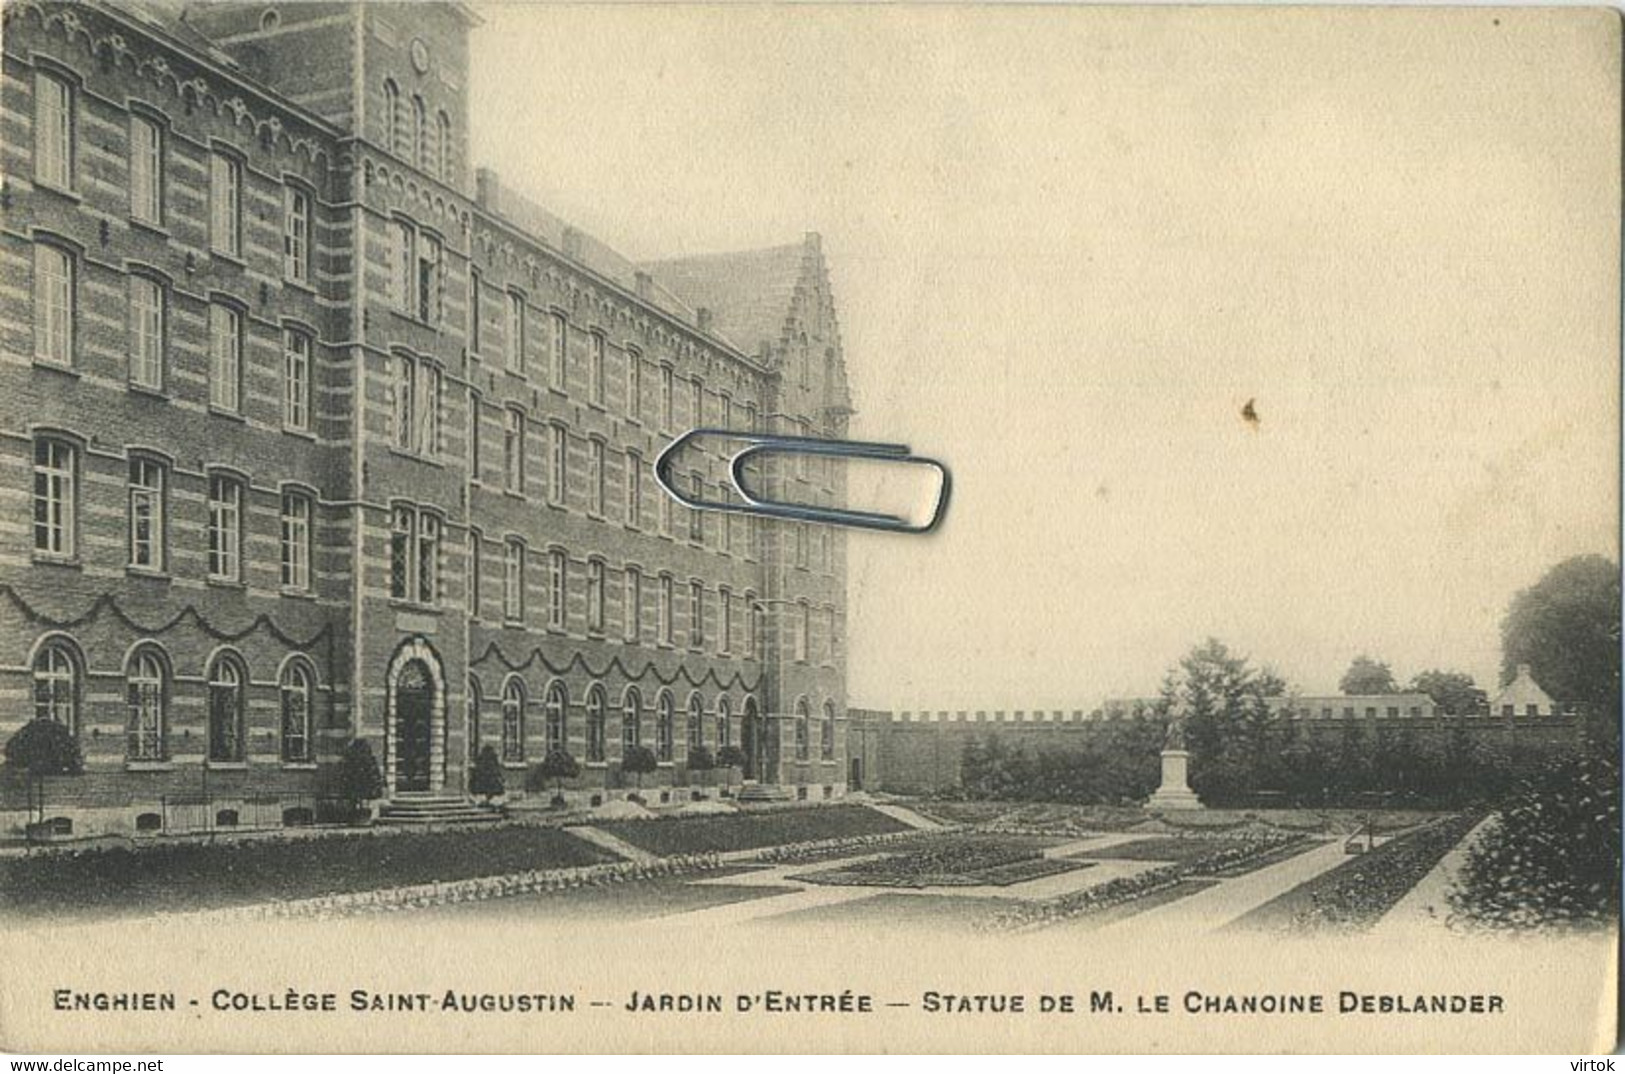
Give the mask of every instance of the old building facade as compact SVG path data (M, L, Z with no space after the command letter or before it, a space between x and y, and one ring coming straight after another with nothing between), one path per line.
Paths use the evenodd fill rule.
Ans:
M758 795L823 799L845 791L845 544L837 532L676 506L652 480L651 460L676 434L699 425L841 437L851 411L833 302L818 237L770 249L637 266L514 194L468 160L470 12L456 4L60 4L25 1L5 6L0 343L0 735L35 717L63 721L81 743L87 770L51 790L85 829L159 830L304 821L331 791L336 758L357 737L373 746L392 797L461 798L477 751L493 747L513 789L550 750L568 750L584 768L566 790L580 798L620 797L634 784L619 761L636 744L657 755L646 796L716 779L688 772L690 756L735 745ZM763 473L769 491L806 501L837 502L845 489L834 469L800 462ZM722 459L710 451L683 462L690 487L724 496ZM20 786L5 786L8 823L20 822Z

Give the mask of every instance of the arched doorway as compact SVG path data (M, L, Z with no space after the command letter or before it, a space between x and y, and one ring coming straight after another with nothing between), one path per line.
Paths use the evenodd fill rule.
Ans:
M760 780L763 769L763 751L764 743L757 704L753 697L746 697L741 727L741 751L744 756L742 775L745 780Z
M405 663L398 674L395 685L395 791L400 792L425 792L432 789L432 768L435 685L428 666L420 659L412 659Z

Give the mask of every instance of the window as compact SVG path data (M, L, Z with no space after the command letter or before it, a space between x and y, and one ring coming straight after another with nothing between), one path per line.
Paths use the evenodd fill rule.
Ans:
M423 235L418 243L418 254L416 272L416 316L427 325L439 325L442 320L443 310L442 295L443 249L440 241L432 236Z
M718 632L718 651L722 654L730 653L733 630L732 623L732 594L727 588L719 589L718 607L720 620Z
M419 425L416 448L425 455L437 456L441 449L441 424L443 385L443 374L438 366L424 363L418 371L419 404L418 409Z
M308 282L311 244L311 199L307 192L295 186L287 186L284 190L284 219L283 238L284 274L286 279L300 284Z
M689 698L686 717L686 735L687 747L690 753L704 746L703 720L704 716L703 701L699 693L694 693Z
M733 401L730 393L724 392L720 394L720 405L721 415L719 424L722 429L733 429Z
M641 412L642 377L642 360L640 354L635 350L628 348L626 365L627 373L626 389L627 393L626 410L630 419L634 421L640 420Z
M40 439L34 443L34 552L54 557L70 558L76 553L76 452L74 447L66 442L50 439Z
M719 697L717 701L716 718L716 741L719 749L731 746L732 742L731 716L729 703L726 697Z
M450 119L444 110L440 110L436 117L436 143L437 149L436 172L441 180L448 183L453 179L453 150Z
M467 331L468 346L471 354L477 356L481 349L482 341L482 294L483 282L481 273L470 266L468 278L467 313L468 318Z
M236 762L244 759L243 725L245 676L239 664L229 656L222 655L216 658L210 671L208 685L208 760L215 762Z
M1525 715L1529 717L1537 717L1540 713L1538 704L1531 703L1526 705Z
M397 151L402 137L403 121L399 89L393 80L386 79L384 85L386 130L384 144L392 152Z
M795 706L794 731L794 746L796 760L805 761L809 759L810 734L810 714L808 704L805 699L799 699Z
M395 355L391 360L393 368L393 417L392 421L394 447L404 451L412 450L416 428L415 412L417 363L407 355Z
M523 495L524 414L513 407L505 411L504 424L503 456L504 472L504 487L507 492Z
M34 246L34 269L33 292L35 321L34 326L34 354L37 361L70 367L73 363L75 304L75 264L72 255L59 247L41 243Z
M213 250L233 256L241 255L241 165L236 159L219 152L211 154L209 195L210 201L210 241Z
M130 275L129 280L129 328L130 332L129 379L132 384L155 390L161 389L165 314L165 295L163 287L156 280L140 275Z
M624 694L622 716L622 757L631 749L641 744L641 699L637 690L630 686Z
M697 649L704 645L704 588L702 582L694 581L690 583L689 603L690 607L690 646Z
M396 308L410 315L414 313L416 258L416 233L409 223L398 220L393 220L388 223L391 267L389 299Z
M594 633L600 633L604 630L605 608L605 566L601 560L592 560L588 562L587 587L587 602L588 630Z
M640 636L641 598L641 573L637 568L628 566L623 577L623 634L626 641L636 642Z
M471 528L468 532L467 541L466 611L471 618L478 618L481 612L482 562L483 540L482 534L476 529Z
M823 707L823 716L820 740L821 750L821 759L826 760L833 760L835 755L837 724L834 705L830 702L826 701Z
M809 560L808 551L808 527L806 523L797 522L794 528L794 557L796 567L804 569L808 567Z
M157 225L162 223L162 132L158 123L144 116L132 115L130 119L129 170L131 216L137 221Z
M504 597L503 608L505 622L516 623L523 621L523 597L524 545L516 539L508 539L504 549Z
M563 630L565 626L567 571L567 556L562 550L554 550L549 553L549 628L555 630Z
M673 529L673 498L665 493L664 489L660 489L657 496L659 528L662 536L671 536Z
M518 291L509 291L507 295L507 346L506 363L509 370L523 375L525 371L525 299Z
M64 79L51 74L36 71L34 86L35 95L34 170L37 181L63 189L72 189L73 161L73 89Z
M439 592L439 551L441 535L441 519L434 514L420 513L417 520L417 573L416 578L417 602L428 605L437 603Z
M567 693L563 684L556 681L549 686L545 701L545 728L547 753L563 752L566 748L567 738Z
M147 458L131 458L129 465L129 566L148 570L162 570L164 566L164 538L165 472L162 464Z
M408 162L426 170L426 161L429 151L427 143L427 116L425 103L422 97L414 94L411 101L411 112L408 139L403 156Z
M567 433L562 425L551 425L549 429L549 454L550 458L548 499L550 504L561 507L566 503L567 489Z
M212 406L233 413L240 411L241 391L242 318L236 309L215 302L209 308L210 350L211 359L210 378L210 401Z
M747 598L750 608L750 622L749 635L747 641L747 654L753 658L760 658L765 638L765 607L747 593Z
M743 403L744 415L743 430L753 432L759 431L757 428L757 412L754 403Z
M602 685L595 683L588 687L586 698L586 724L587 728L586 751L587 762L597 763L605 761L606 749L606 701Z
M606 392L606 348L605 339L602 334L595 332L590 337L589 389L591 402L600 406L604 405Z
M302 763L312 761L311 722L312 683L310 673L299 663L291 663L285 670L280 684L282 736L282 758L283 762Z
M54 640L41 647L33 662L34 719L54 720L76 736L78 732L78 664L66 642Z
M137 761L157 761L165 758L165 668L159 657L150 648L136 651L130 663L127 681L127 759Z
M605 512L606 486L606 444L599 440L590 440L589 445L590 454L589 493L589 513L596 517L602 517Z
M477 390L469 389L468 406L467 462L470 481L475 484L481 484L482 461L481 454L483 398Z
M564 392L567 388L567 366L568 328L566 318L561 314L554 313L549 318L551 330L550 341L549 383L551 387Z
M673 579L668 575L662 575L660 579L657 608L657 638L660 643L668 646L673 644L673 609L674 587Z
M299 431L309 431L311 427L311 338L303 332L290 329L284 331L283 395L284 409L283 419L285 427Z
M674 399L674 370L668 365L662 365L660 374L661 410L661 424L663 429L670 431L675 428Z
M628 526L634 528L641 528L642 470L642 458L635 453L629 452L626 457L625 470L625 519Z
M703 544L705 536L705 516L703 510L696 508L690 508L688 512L689 520L689 540L697 544ZM702 501L705 497L705 485L703 475L695 470L690 477L692 498L697 501Z
M656 747L657 761L668 762L673 761L674 751L674 701L670 692L662 691L657 700Z
M468 680L468 712L469 716L468 757L471 763L481 753L481 718L483 706L483 699L477 679L471 675Z
M696 376L690 381L690 410L692 425L697 428L704 425L704 388L702 379Z
M410 507L399 506L392 509L390 548L390 597L396 600L407 600L411 593L411 562L413 513Z
M502 701L502 759L507 762L521 762L524 758L524 717L525 701L523 684L517 679L510 679L505 686Z
M224 475L210 476L208 510L209 578L216 581L241 582L241 529L243 488L240 480Z
M827 662L832 662L837 658L838 615L837 610L833 607L826 609L827 630L825 640L825 653Z
M800 662L806 662L809 657L811 629L811 610L808 604L801 602L798 606L798 620L795 632L795 659Z

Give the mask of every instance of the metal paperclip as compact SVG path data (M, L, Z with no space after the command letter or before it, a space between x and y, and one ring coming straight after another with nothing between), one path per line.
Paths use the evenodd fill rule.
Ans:
M912 454L908 445L741 432L717 428L700 428L685 432L660 452L653 464L655 480L668 495L690 509L720 511L876 530L914 534L925 533L937 527L945 512L951 489L951 475L946 465L937 460ZM941 479L940 491L929 519L919 526L893 514L789 503L761 498L751 493L744 483L744 467L755 455L774 454L801 454L884 461L929 466L936 469ZM748 445L730 457L729 478L742 502L706 501L680 492L670 472L673 457L691 440L705 436L731 439Z

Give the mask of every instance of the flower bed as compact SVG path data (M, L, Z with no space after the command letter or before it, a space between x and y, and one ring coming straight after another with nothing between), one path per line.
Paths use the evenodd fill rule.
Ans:
M745 850L810 841L912 830L901 821L860 805L837 805L708 816L662 817L647 820L606 822L594 825L635 847L663 857L680 854Z
M12 916L147 914L159 911L196 910L272 900L301 899L334 894L615 862L616 855L557 828L515 825L450 831L359 834L318 838L265 838L236 842L159 844L134 848L50 853L0 859L0 909Z
M866 853L926 843L943 837L941 832L912 830L882 833L825 840L816 840L767 848L756 855L755 860L767 864L808 864L856 856Z
M1039 846L1002 839L955 836L943 837L921 848L857 861L840 868L793 876L789 879L830 885L903 887L972 886L1009 883L1077 868L1081 863L1044 859Z
M1444 818L1407 832L1314 878L1258 908L1236 922L1236 927L1301 931L1355 931L1370 927L1418 883L1478 822L1480 816L1465 814Z

